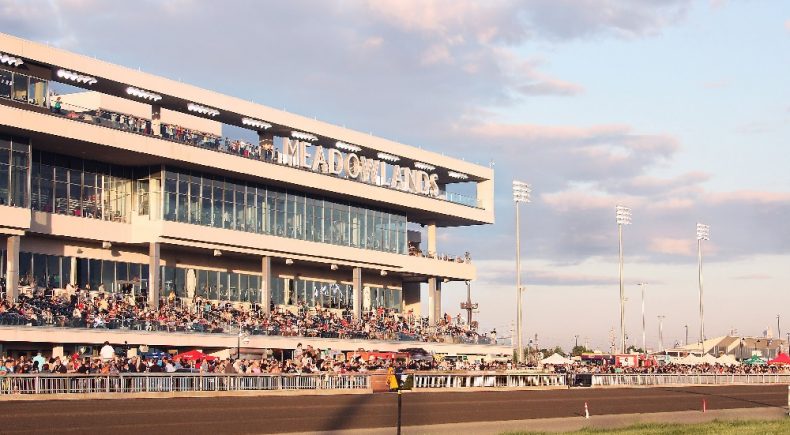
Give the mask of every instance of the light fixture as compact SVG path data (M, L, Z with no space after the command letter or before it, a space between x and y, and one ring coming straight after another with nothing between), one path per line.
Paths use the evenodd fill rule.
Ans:
M618 225L627 225L631 224L632 215L631 214L631 209L628 207L620 205L616 205L616 221Z
M213 250L213 255L214 257L218 257L222 256L222 251L217 249Z
M90 85L97 84L97 79L91 76L85 75L80 74L75 72L63 69L59 69L56 74L58 77L80 83L84 83Z
M331 264L330 269L334 271L335 271L339 269L339 266L336 264Z
M381 276L387 276L388 272L385 270L381 270L380 273Z
M454 171L448 171L448 175L453 178L458 179L467 179L469 178L467 174L462 173Z
M699 223L697 223L697 240L709 240L710 234L710 226L705 224Z
M513 184L513 198L514 202L520 202L527 203L531 202L530 196L532 191L531 185L527 183L519 181L514 180L512 184Z
M285 264L290 266L294 264L294 260L289 258L285 260Z
M314 135L312 134L299 131L291 131L291 136L297 139L303 140L311 142L317 141L319 139Z
M400 157L392 155L387 153L381 152L380 151L377 155L378 158L391 162L396 162L400 160Z
M158 94L140 89L131 86L126 89L127 94L148 100L156 101L160 101L162 98L162 96Z
M16 66L17 67L23 64L24 62L21 58L15 57L4 53L0 53L0 63Z
M103 241L105 242L102 242L102 248L105 249L110 249L112 246L111 242L107 241Z
M187 107L189 111L195 112L213 117L218 115L221 113L216 109L207 107L193 103L189 103Z
M435 166L426 163L420 162L415 162L414 165L416 168L428 171L432 171L436 169Z
M362 148L356 145L355 145L340 141L337 141L335 145L336 148L339 149L350 152L357 152L361 151Z
M242 123L249 126L264 130L268 129L272 127L272 125L266 122L257 119L245 117L242 118Z

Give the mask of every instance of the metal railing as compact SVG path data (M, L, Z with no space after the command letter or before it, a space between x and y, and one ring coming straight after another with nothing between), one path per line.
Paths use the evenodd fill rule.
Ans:
M192 392L247 391L296 390L369 390L371 386L369 374L291 374L277 375L261 374L257 375L243 374L214 374L172 373L165 374L145 373L143 374L46 374L8 375L0 376L0 395L25 394L78 394L101 393L151 393Z
M428 373L414 373L414 389L473 388L483 387L498 388L541 387L550 386L567 386L567 376L563 374L537 373L443 373L432 372Z
M699 374L581 374L575 375L577 381L589 376L589 385L593 387L608 386L649 386L672 385L718 385L741 384L790 384L790 374L724 374L703 373Z

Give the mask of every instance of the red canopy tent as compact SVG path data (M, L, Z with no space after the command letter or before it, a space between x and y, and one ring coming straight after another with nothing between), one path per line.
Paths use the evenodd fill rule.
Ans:
M195 360L212 361L217 359L217 357L205 354L197 350L194 350L182 353L173 356L172 358L174 361L183 360L188 360L186 361Z
M790 365L790 357L788 354L784 353L780 353L777 357L773 359L768 361L768 364L786 365Z

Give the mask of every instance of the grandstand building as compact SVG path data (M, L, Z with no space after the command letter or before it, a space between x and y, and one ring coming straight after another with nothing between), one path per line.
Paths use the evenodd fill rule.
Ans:
M273 307L316 306L353 313L354 318L380 307L427 316L432 325L442 316L442 282L474 280L476 271L469 252L446 253L437 242L437 232L444 228L494 223L494 170L417 148L22 39L0 33L0 267L9 301L34 288L62 289L75 288L139 295L152 307L174 300L187 304L199 298L269 310ZM108 335L82 331L63 331L46 338L53 342L102 342ZM43 341L36 331L1 330L3 341ZM166 338L141 337L126 332L115 341L144 344L168 344ZM427 313L420 312L421 286L427 289ZM211 337L219 349L237 338ZM272 347L271 342L253 342L249 346Z

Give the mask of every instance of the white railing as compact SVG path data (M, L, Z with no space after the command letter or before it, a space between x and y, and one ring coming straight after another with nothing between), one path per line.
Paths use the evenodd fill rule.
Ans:
M370 376L366 374L307 374L265 375L221 374L198 374L184 373L162 374L146 373L144 374L119 374L115 375L83 374L50 374L8 375L0 376L0 395L23 394L63 394L189 392L297 390L371 390Z
M443 373L432 372L428 373L414 373L414 389L473 388L480 387L501 388L539 387L548 386L567 386L567 378L566 374L534 373Z
M790 384L790 374L721 374L706 373L702 374L599 374L585 375L590 377L590 386L594 387L603 386L646 386L669 385L717 385L740 384ZM583 373L576 377L585 377Z

